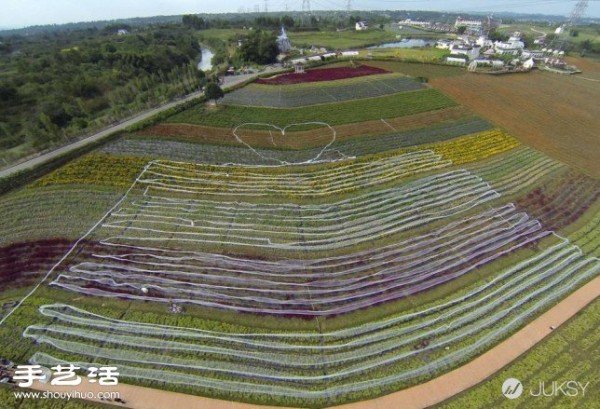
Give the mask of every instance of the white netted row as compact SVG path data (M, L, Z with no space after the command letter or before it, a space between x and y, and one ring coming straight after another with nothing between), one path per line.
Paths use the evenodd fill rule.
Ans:
M242 337L188 333L176 330L172 327L165 333L154 331L155 339L148 336L148 326L133 323L124 328L120 325L111 325L110 320L99 319L79 310L74 310L64 305L53 305L41 307L42 313L70 326L55 323L45 326L29 326L25 335L39 340L47 336L54 336L66 335L104 343L118 344L129 347L139 347L140 336L144 335L142 344L144 348L162 351L183 351L242 357L249 360L265 361L271 364L298 367L329 364L342 364L370 357L417 342L461 327L475 321L500 306L504 306L520 294L528 294L531 288L545 281L570 263L582 259L577 251L571 247L565 248L548 258L555 263L549 267L548 259L529 271L523 271L492 291L453 307L437 310L435 314L424 315L388 329L384 326L361 337L356 336L341 344L323 345L298 345L274 341L266 334L258 341L248 340L249 336ZM196 344L177 341L168 341L169 337L175 335L183 339L216 341L223 346L214 347L201 343ZM327 355L319 356L316 351L325 351ZM84 325L88 326L74 329L73 325ZM252 352L249 347L261 349ZM108 334L101 329L110 329ZM306 350L315 351L306 355ZM322 334L325 339L330 334Z
M216 172L201 170L193 170L188 167L171 164L156 163L146 172L140 183L147 186L147 192L153 194L169 192L181 194L212 194L233 196L267 196L275 194L302 196L325 196L389 182L421 172L442 168L450 165L452 161L446 161L432 151L420 151L386 158L371 162L357 162L345 161L335 167L325 170L295 174L286 173L279 175L260 174L255 175L250 172Z
M186 257L186 262L175 262L179 254L166 251L137 253L137 261L130 256L111 255L109 247L107 253L93 256L110 260L110 262L84 262L70 268L70 273L61 274L53 284L91 294L108 296L111 288L122 297L137 296L143 288L157 290L161 296L155 298L186 300L212 306L222 303L222 308L235 309L237 305L248 311L313 315L315 309L331 312L360 308L367 305L370 299L378 299L387 291L386 299L392 299L418 292L458 277L480 265L549 234L541 229L540 224L523 213L511 214L515 207L510 206L483 212L478 218L474 216L462 221L462 228L457 228L461 222L454 222L438 230L377 250L339 258L336 264L329 262L319 267L318 271L310 272L317 260L306 261L302 259L280 263L270 262L257 271L247 269L245 260L236 261L235 269L227 268L222 257L215 255L203 255L198 258ZM289 287L288 281L292 275L304 280ZM358 268L348 268L349 263L369 259ZM353 303L353 307L336 305ZM86 288L98 287L107 291ZM126 289L130 294L120 294Z
M403 297L459 277L481 264L492 260L549 234L541 230L539 223L533 221L497 234L489 239L477 241L473 239L469 247L461 249L462 245L424 262L414 261L410 263L394 263L390 267L356 279L333 282L335 288L317 289L307 285L305 291L280 284L276 286L266 287L261 282L254 286L249 282L245 285L234 286L222 284L209 284L203 275L196 277L187 276L183 281L153 276L149 270L137 275L118 273L116 268L85 270L80 268L73 271L76 275L62 274L54 284L58 285L78 283L83 288L96 284L107 289L113 288L116 292L128 288L140 291L142 287L159 291L160 297L168 299L184 299L206 301L222 302L233 308L236 304L248 308L251 304L265 312L268 306L272 306L273 313L300 314L313 314L312 310L318 310L341 303L345 304L352 303L353 309L368 305L371 299L379 299L382 293L386 293L386 298ZM310 306L310 309L301 309L300 306ZM190 278L198 281L189 282ZM333 313L335 308L327 311Z
M145 217L142 209L138 215L123 218L118 214L107 221L102 228L119 232L125 230L123 234L112 236L105 241L162 241L167 239L173 242L179 241L266 247L284 250L299 250L306 248L316 251L325 251L355 245L426 224L436 220L459 214L476 206L499 197L498 193L490 189L487 184L473 178L456 186L449 183L439 185L439 189L423 195L419 192L405 195L398 191L399 203L383 205L378 213L376 208L370 209L368 215L361 217L353 217L348 222L329 225L312 216L311 224L265 225L261 223L236 223L230 219L235 217L235 213L231 214L229 222L217 226L209 216L190 221L182 217L176 217L183 220L169 219L165 220L151 216Z
M191 275L200 271L213 272L219 276L243 273L244 276L253 275L271 278L304 278L312 280L322 277L323 273L332 278L364 272L372 268L384 266L387 260L406 261L406 258L399 258L404 252L419 257L430 256L433 251L452 245L462 238L467 239L485 229L492 230L502 226L511 227L530 218L524 213L515 213L515 205L511 203L500 207L488 209L471 216L450 222L441 227L408 239L403 239L388 245L355 252L347 255L333 257L271 260L250 259L196 251L175 250L164 248L104 243L106 251L101 253L97 248L92 257L106 261L113 261L150 266L157 268L170 267L181 270L190 269Z
M456 170L422 178L399 187L388 188L355 195L350 198L322 204L305 203L301 204L289 203L255 203L239 201L234 202L189 198L182 199L166 195L156 196L146 195L143 201L135 199L112 214L117 217L126 217L140 214L157 215L180 215L185 221L193 221L193 215L197 213L209 219L228 218L235 212L236 217L245 218L258 218L262 221L267 219L266 215L278 221L330 221L337 220L344 221L349 218L372 213L375 208L387 209L392 205L405 202L409 197L429 194L453 187L461 187L467 185L485 184L482 179L466 170Z
M466 308L471 313L454 319L437 328L442 334L434 338L429 345L421 350L407 349L403 352L391 355L375 355L367 353L368 360L362 361L353 360L351 364L331 370L324 374L317 373L303 376L293 374L281 375L283 369L268 370L250 365L230 365L219 360L219 368L211 366L217 362L198 360L198 370L203 367L202 362L210 362L206 371L216 371L231 376L232 380L221 380L230 391L243 391L246 387L238 380L243 378L263 379L263 383L257 385L257 390L265 390L259 393L279 394L287 396L316 397L324 393L335 394L363 390L368 387L381 386L441 368L453 362L463 359L475 350L500 337L526 317L566 292L583 280L599 272L600 266L598 262L581 257L570 245L561 260L545 264L545 268L540 269L546 257L538 257L536 265L531 266L531 260L520 264L520 268L534 268L538 273L529 275L533 280L523 282L523 288L516 292L516 287L504 294L505 299L496 299L495 309L491 302L479 302L479 307L475 309ZM120 349L104 347L100 348L80 342L63 340L52 337L40 338L40 342L47 342L62 350L91 357L149 366L149 368L140 368L141 373L136 376L143 379L157 368L179 367L184 368L185 362L157 354L142 352L128 354ZM427 353L440 352L443 346L452 346L451 351L426 364L417 363L405 371L398 371L380 378L357 381L352 377L371 369ZM169 383L178 383L177 377L182 376L192 385L207 386L214 380L194 374L176 374L164 369L162 381ZM320 391L314 391L282 385L264 385L271 381L286 380L301 382L315 382ZM544 256L551 257L554 252L566 249L563 245L544 252ZM335 380L340 383L323 388L324 380ZM35 359L39 362L50 358L38 355ZM143 329L152 325L141 324ZM485 330L482 336L477 335ZM349 382L343 382L347 377Z

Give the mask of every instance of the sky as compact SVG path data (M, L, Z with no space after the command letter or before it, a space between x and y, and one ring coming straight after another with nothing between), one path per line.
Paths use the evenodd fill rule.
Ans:
M257 6L262 13L266 3L268 11L301 10L304 0L144 0L0 0L0 28L19 28L32 25L51 24L124 18L201 13L221 13L225 12L254 11ZM570 0L444 0L351 0L352 9L357 10L395 9L406 10L430 10L459 12L464 11L510 11L517 12L568 15L578 1ZM312 9L319 10L346 9L348 0L308 0ZM585 16L600 18L600 0L590 0Z

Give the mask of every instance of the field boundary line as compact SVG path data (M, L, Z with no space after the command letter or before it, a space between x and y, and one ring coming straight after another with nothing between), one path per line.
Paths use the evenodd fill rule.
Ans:
M397 129L396 129L384 119L382 118L381 117L381 122L382 122L394 131L397 132L398 132Z
M72 253L79 245L84 240L119 206L120 206L138 182L142 176L155 161L151 161L146 164L144 168L136 178L129 188L115 204L82 236L78 239L59 261L50 268L50 269L35 287L21 299L13 309L0 319L0 326L28 299L36 292L39 288Z
M577 78L590 81L596 82L600 82L600 79L594 79L586 77L581 76L577 76L574 78Z

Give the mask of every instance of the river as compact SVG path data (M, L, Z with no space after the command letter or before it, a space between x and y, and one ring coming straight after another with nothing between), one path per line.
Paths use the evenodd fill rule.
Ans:
M212 69L212 59L214 55L214 54L210 49L206 48L201 48L201 60L196 67L200 70L204 71L208 71Z

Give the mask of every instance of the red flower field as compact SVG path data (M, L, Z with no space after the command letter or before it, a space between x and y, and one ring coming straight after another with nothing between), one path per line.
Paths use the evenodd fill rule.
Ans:
M330 68L307 70L305 73L289 73L266 79L259 79L255 82L259 84L280 85L294 84L301 83L327 81L358 77L370 75L387 73L390 72L380 68L362 65L355 68L349 67L344 67Z

